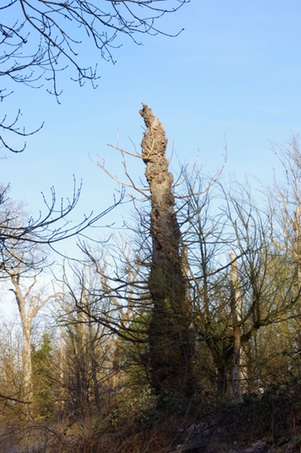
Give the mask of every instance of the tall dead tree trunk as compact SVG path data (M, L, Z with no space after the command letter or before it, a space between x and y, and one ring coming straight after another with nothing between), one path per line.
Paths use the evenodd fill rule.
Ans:
M150 374L152 387L158 391L186 394L193 391L193 346L194 340L191 328L191 313L189 301L187 297L187 280L184 274L180 251L181 241L180 231L174 207L174 197L172 192L173 176L168 170L168 162L165 154L167 143L165 132L162 125L148 106L144 105L140 113L144 120L146 128L142 142L142 157L146 167L145 175L150 188L151 198L151 222L150 229L152 241L152 256L151 269L149 277L149 287L153 303L153 307L149 329Z

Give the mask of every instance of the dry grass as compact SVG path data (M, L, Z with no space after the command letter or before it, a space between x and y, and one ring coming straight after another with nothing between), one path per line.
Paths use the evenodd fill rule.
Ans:
M142 429L134 420L129 420L128 424L117 430L109 427L106 420L101 423L95 419L91 418L84 421L70 423L67 419L50 426L44 425L24 425L6 426L0 435L0 453L109 453L166 453L170 452L175 441L176 436L172 436L170 427L164 426L155 426L147 430Z
M209 407L201 402L194 403L185 411L182 406L176 406L182 410L169 409L160 411L150 405L133 405L132 401L108 407L103 416L88 417L83 420L74 420L66 419L46 424L31 424L19 423L2 425L0 433L0 453L166 453L192 451L188 449L193 446L194 451L213 453L243 452L246 447L263 440L271 452L301 452L301 382L295 382L273 389L260 397L250 397L242 404L233 406L229 405Z

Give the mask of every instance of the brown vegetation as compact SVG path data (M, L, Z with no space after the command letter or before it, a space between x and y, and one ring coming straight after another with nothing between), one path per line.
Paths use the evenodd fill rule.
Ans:
M133 155L146 165L146 185L141 190L124 168L129 181L128 187L137 212L139 225L132 228L128 237L118 241L113 235L106 243L81 243L83 262L67 261L57 275L49 274L44 249L32 245L33 236L21 229L21 237L16 236L16 217L2 197L2 276L15 297L22 327L3 325L0 341L0 451L13 453L38 452L148 453L197 452L228 452L300 451L301 428L300 295L301 152L297 141L280 153L287 185L275 184L272 197L267 193L264 210L251 198L249 189L233 182L230 191L216 175L209 179L196 168L190 172L182 168L179 187L175 185L166 155L167 141L163 125L144 104L141 114L146 124L141 155L119 150L124 155ZM46 301L51 301L50 324L36 332L35 322ZM143 194L143 208L137 209L136 193ZM43 283L51 280L51 292Z

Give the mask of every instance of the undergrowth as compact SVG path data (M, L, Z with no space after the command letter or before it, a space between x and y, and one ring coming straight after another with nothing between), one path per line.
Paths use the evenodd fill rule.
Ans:
M300 451L301 443L301 382L299 378L269 387L262 395L245 395L243 403L237 404L226 404L210 403L199 395L186 401L182 399L173 402L169 399L164 408L158 406L156 399L146 388L130 399L130 394L120 394L112 407L105 408L102 414L75 420L69 418L53 421L43 425L32 423L11 425L7 423L2 425L0 436L0 453L36 453L40 452L47 453L169 453L175 451L187 451L185 446L194 441L196 445L195 451L217 451L221 452L236 451L263 438L272 451L286 451L280 447L287 444L291 439L295 439L295 447L292 451ZM197 439L202 446L197 448Z

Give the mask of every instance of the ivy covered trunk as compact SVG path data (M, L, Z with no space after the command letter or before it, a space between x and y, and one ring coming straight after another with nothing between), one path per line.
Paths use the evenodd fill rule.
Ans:
M153 306L149 328L150 378L152 387L158 392L163 391L174 393L188 394L193 391L193 349L194 340L191 319L191 312L187 289L187 284L181 254L181 236L174 205L174 198L172 190L173 177L168 168L168 162L166 156L167 139L162 125L158 119L147 106L145 104L140 112L144 120L146 128L142 142L142 157L146 166L145 175L149 185L151 197L151 209L150 230L152 241L152 255L149 285Z

